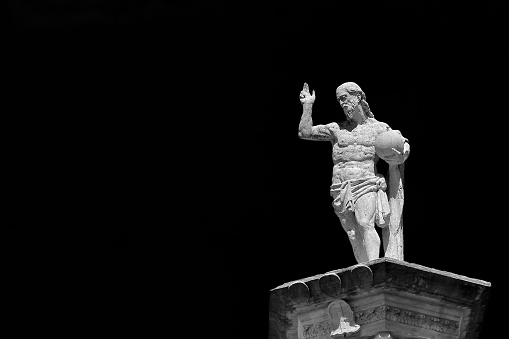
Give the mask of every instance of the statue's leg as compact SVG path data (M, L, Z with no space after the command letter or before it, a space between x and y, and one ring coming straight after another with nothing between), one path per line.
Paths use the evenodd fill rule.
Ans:
M380 238L377 233L374 226L377 193L375 192L370 192L359 197L355 204L355 215L358 228L358 232L362 237L362 245L365 250L367 257L367 261L370 261L379 258L380 244Z
M354 253L354 255L358 263L369 261L367 255L362 245L362 240L361 236L357 233L357 224L354 213L350 211L347 211L343 213L335 213L339 218L344 230L346 231Z

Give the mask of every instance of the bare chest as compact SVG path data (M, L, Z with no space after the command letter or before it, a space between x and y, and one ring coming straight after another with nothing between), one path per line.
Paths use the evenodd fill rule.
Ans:
M336 140L333 147L343 148L350 146L356 146L356 145L368 147L374 146L375 141L378 134L378 132L375 126L359 126L351 131L344 129L337 130L335 134Z

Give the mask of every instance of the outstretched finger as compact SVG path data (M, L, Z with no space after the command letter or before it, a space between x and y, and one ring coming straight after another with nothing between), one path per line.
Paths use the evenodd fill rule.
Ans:
M315 95L315 91L313 90L312 96L314 97Z
M303 87L303 91L309 92L309 87L307 83L305 82Z

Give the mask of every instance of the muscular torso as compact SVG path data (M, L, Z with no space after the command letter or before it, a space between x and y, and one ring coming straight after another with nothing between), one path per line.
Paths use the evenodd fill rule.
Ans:
M331 128L331 132L334 134L333 151L332 155L334 164L332 183L340 183L346 180L355 179L373 176L376 172L375 167L376 154L374 145L376 137L381 133L388 130L388 125L370 118L364 123L353 128L346 124Z

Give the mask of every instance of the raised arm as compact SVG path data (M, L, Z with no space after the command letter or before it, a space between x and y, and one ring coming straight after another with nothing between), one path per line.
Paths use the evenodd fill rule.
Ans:
M319 125L313 126L312 117L312 106L314 102L315 98L315 93L314 90L312 96L309 92L309 88L307 83L304 83L304 87L300 94L300 100L303 106L303 112L299 126L299 138L307 140L324 141L332 141L334 137L330 130L330 125Z

